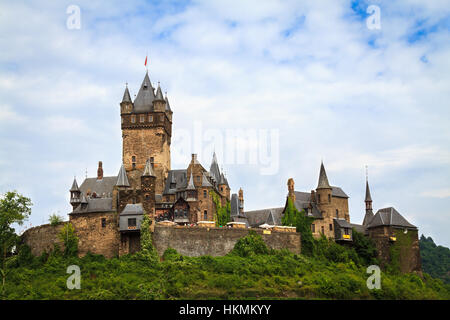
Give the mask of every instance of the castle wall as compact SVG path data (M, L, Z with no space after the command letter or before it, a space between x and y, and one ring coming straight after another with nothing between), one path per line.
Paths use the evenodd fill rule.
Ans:
M39 256L45 251L47 252L53 251L55 244L58 244L63 251L65 245L59 240L58 236L65 223L61 223L56 226L52 226L48 224L43 225L31 228L25 231L22 236L22 241L30 247L32 255Z
M199 256L203 255L220 256L225 255L231 251L238 240L249 233L249 229L231 228L174 227L173 227L156 225L153 235L153 244L161 256L168 247L172 248L177 250L180 254L190 256ZM256 229L252 229L261 235L267 246L274 249L279 249L286 248L292 252L299 254L301 251L301 238L300 233L282 232L271 231L271 234L263 234L263 230Z
M108 258L111 258L117 256L119 252L120 237L118 229L118 220L116 212L101 212L99 213L76 214L70 215L70 221L73 225L78 239L78 248L79 256L84 256L89 252L97 254L101 254ZM104 228L102 225L102 219L106 219Z
M374 242L378 251L378 257L383 268L388 264L390 264L395 268L404 273L417 272L421 272L421 261L419 245L418 230L408 230L406 234L405 234L403 229L384 226L369 229L369 236ZM396 241L391 241L390 237L395 237Z

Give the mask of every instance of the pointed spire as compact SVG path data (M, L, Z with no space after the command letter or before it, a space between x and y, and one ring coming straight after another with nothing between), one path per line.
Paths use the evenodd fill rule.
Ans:
M202 181L202 187L212 187L212 185L206 176L204 172L203 174Z
M131 104L131 99L127 84L126 85L126 86L123 97L122 102L122 103L126 102L130 102Z
M118 177L116 184L116 186L121 187L129 187L130 185L128 181L128 180L127 176L126 171L123 164L122 164L119 172Z
M330 185L329 184L325 169L322 161L319 175L319 179L317 189L322 189L326 188L331 189Z
M150 79L147 71L146 74L142 83L139 91L134 101L134 106L136 111L140 112L141 111L150 111L152 107L152 103L155 97L154 94L153 88L151 84Z
M210 168L210 173L213 178L216 182L217 183L219 183L221 177L218 163L215 151L213 153L213 157L212 162Z
M154 171L152 165L150 161L150 159L147 159L144 171L142 176L155 176Z
M74 179L72 186L70 190L70 192L79 191L80 191L80 190L77 183L76 178L75 176Z
M188 183L187 190L195 190L195 187L193 181L193 179L192 168L191 171L190 177Z
M164 110L171 112L173 111L171 110L167 95L167 91L166 90L165 95L166 109Z
M371 197L369 185L367 179L366 181L366 187L365 202L372 202L372 198Z
M165 101L165 99L164 99L160 85L159 81L158 83L158 87L156 93L155 99L153 100L158 101Z

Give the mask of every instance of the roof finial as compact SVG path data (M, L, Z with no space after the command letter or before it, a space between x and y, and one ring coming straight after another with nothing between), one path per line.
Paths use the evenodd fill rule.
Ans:
M365 165L366 171L366 182L368 182L368 167L369 166Z

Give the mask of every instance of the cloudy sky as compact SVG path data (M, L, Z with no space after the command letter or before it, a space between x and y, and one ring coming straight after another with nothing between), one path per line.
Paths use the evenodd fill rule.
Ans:
M364 209L365 165L368 169L375 209L393 206L426 235L443 245L450 246L450 120L450 7L447 1L206 1L132 1L1 1L0 9L0 192L14 189L31 198L34 204L28 226L46 223L49 215L55 213L65 216L70 210L68 191L75 175L80 183L86 175L95 176L98 161L102 159L105 175L116 175L122 162L119 105L127 81L132 97L136 94L145 74L144 60L148 53L150 80L167 92L174 114L172 152L172 168L186 168L192 153L198 153L202 163L208 168L215 148L233 191L244 188L246 210L283 206L287 192L286 179L294 177L296 190L309 191L316 187L320 162L324 161L330 183L342 187L349 196L351 222L362 223ZM242 143L234 147L226 141L229 131L239 135ZM371 5L379 7L379 26L374 19L375 11L366 9ZM230 154L243 156L244 161L236 161ZM269 144L269 157L263 157L264 149ZM80 10L79 29L76 12L73 5Z

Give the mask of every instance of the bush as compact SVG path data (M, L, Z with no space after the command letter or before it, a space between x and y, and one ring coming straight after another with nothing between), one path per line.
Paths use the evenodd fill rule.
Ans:
M60 216L55 214L53 214L49 216L49 221L51 226L56 226L63 222L63 217Z
M252 230L248 235L238 240L233 249L232 253L242 257L246 257L254 255L265 254L269 254L270 252L269 248L267 247L262 238L262 237Z

